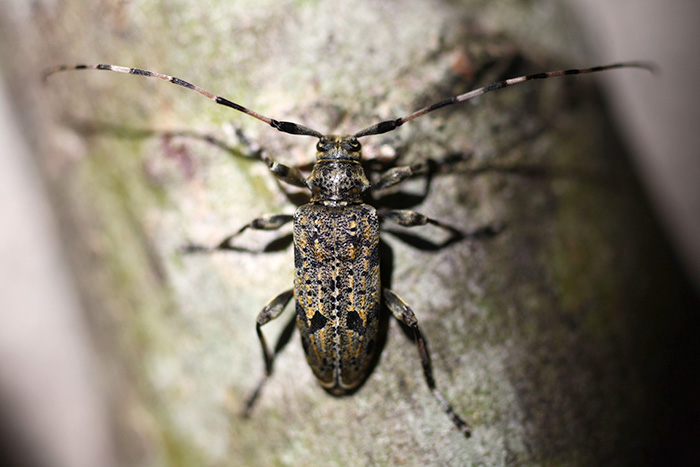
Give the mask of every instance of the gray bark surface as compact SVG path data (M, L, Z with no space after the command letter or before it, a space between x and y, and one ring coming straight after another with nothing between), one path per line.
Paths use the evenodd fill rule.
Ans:
M393 321L378 366L360 391L342 399L325 393L315 381L295 334L277 360L274 372L250 418L240 417L241 406L263 373L263 361L254 329L256 316L268 300L292 286L292 251L183 255L179 249L188 242L214 244L263 213L293 213L295 206L262 162L248 160L234 127L280 162L300 167L313 161L314 139L281 134L257 121L168 83L114 73L90 71L55 75L43 86L34 82L43 67L66 63L106 63L137 67L177 76L277 120L290 120L327 133L349 133L504 77L588 64L569 16L550 2L412 1L369 2L213 1L198 2L47 2L3 29L5 33L26 24L29 32L20 40L23 58L3 47L11 90L27 82L42 110L26 117L42 137L34 145L47 181L85 308L109 410L117 461L120 465L379 465L630 464L649 461L666 438L664 405L675 393L663 387L677 352L668 345L685 334L675 327L695 307L658 233L591 77L555 79L511 88L420 118L389 134L363 139L365 156L407 163L474 152L427 180L420 177L395 188L396 193L428 194L416 210L465 231L502 221L508 227L495 238L460 242L436 250L408 244L395 235L384 236L392 254L391 287L413 307L431 350L437 386L474 428L468 441L455 430L426 387L415 346ZM186 130L219 138L232 147L228 152L197 138L145 135L151 130ZM279 233L247 232L239 245L259 249L279 237ZM273 343L294 312L290 305L279 320L264 328ZM439 242L445 233L427 226L408 233Z

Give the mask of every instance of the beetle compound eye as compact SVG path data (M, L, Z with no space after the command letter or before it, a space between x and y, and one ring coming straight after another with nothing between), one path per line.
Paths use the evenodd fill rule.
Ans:
M348 139L345 145L343 146L349 151L356 152L360 151L361 147L361 145L357 139L357 138L353 137L349 139Z
M331 149L332 143L326 139L324 138L319 141L316 146L316 150L319 152L326 152Z

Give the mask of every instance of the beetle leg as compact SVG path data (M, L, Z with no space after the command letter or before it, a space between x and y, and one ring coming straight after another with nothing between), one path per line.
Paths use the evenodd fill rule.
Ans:
M391 221L398 225L406 227L422 226L428 224L434 225L444 230L449 233L449 237L442 243L442 247L465 238L465 234L459 230L453 227L414 211L410 210L379 210L380 219L386 219Z
M441 159L426 159L418 163L408 166L399 166L389 169L383 173L377 183L373 184L373 190L381 190L398 184L411 177L421 174L426 174L430 175L449 167L459 162L466 161L472 157L472 151L469 152L449 154Z
M380 218L389 220L399 225L406 227L423 226L421 225L431 224L439 227L456 235L462 235L460 231L453 227L431 218L415 211L409 210L380 210L379 212Z
M258 218L245 225L233 234L226 237L215 246L211 247L195 244L188 244L181 248L184 253L206 253L219 250L246 251L250 250L232 245L232 240L248 229L259 230L275 230L280 228L293 220L293 215L281 214L275 214Z
M268 167L279 180L297 187L308 188L305 178L299 169L282 164L269 157L264 149L258 144L250 140L240 128L236 128L235 133L241 143L246 147L248 156L262 161L268 165Z
M455 426L468 438L471 434L470 429L466 422L458 415L437 388L434 380L430 355L427 345L419 328L417 320L414 313L404 300L389 289L384 288L383 295L389 309L397 320L410 328L414 334L414 339L420 356L426 382L431 392L442 408L452 421Z
M259 314L256 321L256 330L261 346L265 363L265 373L251 395L247 400L244 406L243 415L248 416L265 383L272 373L275 353L271 353L269 349L261 329L263 325L276 318L280 315L293 296L293 290L291 289L280 294L268 302Z
M376 190L381 190L400 183L413 176L426 170L429 166L431 161L427 160L410 166L402 166L394 167L388 170L382 175L377 183L372 187Z
M291 167L277 162L269 157L265 153L261 153L260 158L265 162L272 173L280 180L291 185L303 188L308 188L305 178L300 170L295 167Z
M412 210L380 210L379 215L381 219L386 219L391 221L398 225L406 227L422 226L428 224L434 225L448 232L450 236L443 244L442 246L464 239L475 239L486 238L494 236L501 232L505 227L504 222L495 222L468 232L463 232L456 228Z

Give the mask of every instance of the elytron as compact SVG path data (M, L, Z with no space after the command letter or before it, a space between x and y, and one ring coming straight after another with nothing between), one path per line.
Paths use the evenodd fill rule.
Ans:
M268 302L257 317L256 328L265 361L265 374L246 404L245 413L250 411L273 367L274 355L269 349L262 332L263 326L280 315L293 296L296 302L296 321L308 363L321 385L333 395L347 394L361 385L368 376L378 352L379 322L385 306L396 319L412 330L428 388L457 429L468 437L471 432L469 426L437 389L433 376L430 355L413 311L397 294L381 285L379 240L380 222L386 220L407 227L431 224L455 232L450 227L414 211L404 210L379 210L363 201L371 187L361 164L361 138L389 132L410 121L443 107L463 102L491 91L537 79L597 72L618 68L639 68L651 70L653 65L641 62L624 62L604 66L537 73L504 80L441 101L403 117L380 122L350 135L326 135L296 123L272 119L178 78L140 69L101 64L93 65L58 66L45 71L45 76L64 71L93 69L111 71L161 79L194 91L220 104L244 113L288 134L317 137L316 160L309 177L305 177L299 169L281 164L266 156L261 156L275 176L283 182L311 190L310 202L298 208L294 215L273 215L256 219L212 248L191 246L190 251L205 249L209 251L231 249L232 240L245 229L274 230L293 221L293 235L295 276L293 288L283 292ZM393 167L383 174L374 189L385 189L422 172L425 164Z

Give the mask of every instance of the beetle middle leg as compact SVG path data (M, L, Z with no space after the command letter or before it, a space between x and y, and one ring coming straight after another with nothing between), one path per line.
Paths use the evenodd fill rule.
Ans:
M493 237L499 233L504 229L505 224L501 222L496 222L489 224L468 232L464 232L454 227L434 219L412 210L380 210L379 213L381 219L389 220L400 226L407 227L424 226L422 225L430 224L445 230L450 236L440 244L422 245L426 249L438 249L443 248L455 242L466 239L477 239ZM403 236L398 232L390 231L394 235ZM405 237L404 240L408 241Z
M212 247L196 244L188 244L181 248L184 253L205 253L217 251L250 251L248 249L232 245L232 240L248 229L259 230L276 230L287 224L293 220L293 215L281 214L274 214L255 219L242 227L236 232L226 237L216 245Z
M455 425L465 436L469 437L471 433L469 426L454 410L437 388L434 380L430 355L426 342L419 328L417 320L414 313L404 300L388 288L383 289L383 295L387 305L393 315L398 321L407 326L413 331L415 341L421 361L426 382L432 394Z

